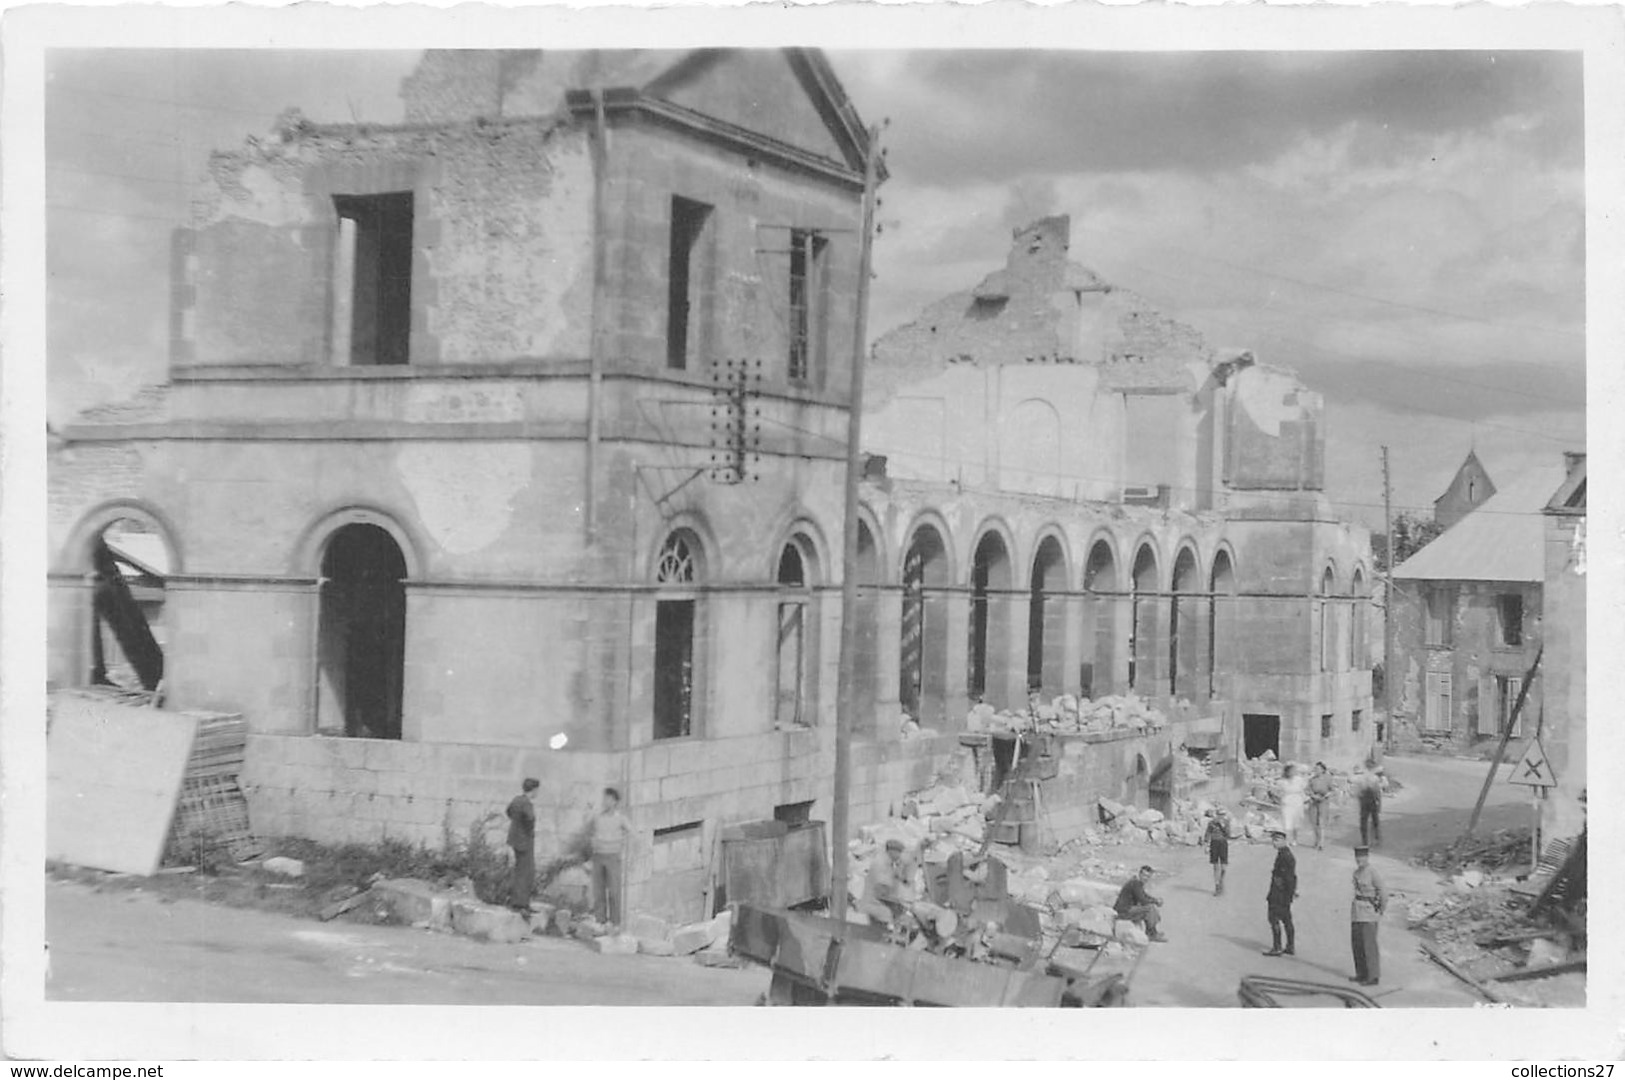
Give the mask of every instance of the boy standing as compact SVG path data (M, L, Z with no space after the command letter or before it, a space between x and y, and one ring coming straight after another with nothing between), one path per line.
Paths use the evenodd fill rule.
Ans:
M621 925L621 899L625 849L631 831L629 821L620 809L620 794L616 788L604 788L601 810L593 819L590 829L590 858L593 908L596 919L617 928Z

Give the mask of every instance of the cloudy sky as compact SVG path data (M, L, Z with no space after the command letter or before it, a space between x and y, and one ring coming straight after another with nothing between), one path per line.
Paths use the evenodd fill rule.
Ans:
M832 60L866 119L890 118L886 139L892 179L884 191L872 325L876 333L906 321L932 298L970 285L1003 260L1011 228L1050 211L1072 214L1074 257L1113 282L1135 290L1220 344L1251 347L1267 362L1293 367L1327 399L1329 492L1355 516L1380 524L1379 444L1391 446L1396 506L1429 507L1471 445L1499 480L1584 445L1584 156L1581 58L1559 52L1163 53L834 52ZM316 120L398 120L397 88L415 53L188 52L60 53L52 59L47 95L50 409L58 423L83 405L164 377L168 239L208 150L265 132L282 107L296 104Z

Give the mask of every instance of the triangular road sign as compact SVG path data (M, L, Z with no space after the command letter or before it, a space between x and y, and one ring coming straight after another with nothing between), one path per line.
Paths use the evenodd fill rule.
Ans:
M1510 783L1536 787L1556 787L1555 773L1538 739L1532 739L1509 778Z

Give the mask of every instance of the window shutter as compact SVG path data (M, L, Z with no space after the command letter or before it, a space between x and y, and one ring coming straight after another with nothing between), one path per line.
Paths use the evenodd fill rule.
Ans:
M1493 676L1485 676L1479 680L1479 693L1476 730L1478 735L1497 735L1500 731L1500 723L1504 722L1503 707L1497 698L1497 679Z
M1440 687L1440 728L1444 730L1451 730L1453 719L1453 676L1448 673L1442 673L1438 675Z
M1425 679L1425 698L1423 704L1423 727L1429 730L1437 730L1440 725L1439 720L1439 675L1435 673L1427 673Z

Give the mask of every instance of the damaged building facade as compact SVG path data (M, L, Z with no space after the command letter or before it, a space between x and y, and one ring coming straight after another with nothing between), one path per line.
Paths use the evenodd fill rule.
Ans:
M736 821L827 817L832 778L844 468L866 132L818 51L430 52L403 86L405 124L318 126L286 113L271 137L213 157L175 251L169 383L68 426L51 460L50 678L63 687L91 681L97 665L97 552L109 532L157 537L163 548L163 689L179 706L243 713L251 727L244 780L256 831L334 841L462 835L535 775L543 857L581 828L603 785L624 791L637 831L627 871L630 906L684 919L701 915L717 830ZM1029 693L1139 694L1228 752L1352 757L1368 738L1369 670L1363 633L1369 547L1362 530L1334 521L1321 494L1321 403L1286 373L1208 349L1195 335L1069 263L1064 218L1023 232L1007 269L876 347L860 540L860 736L853 754L854 819L883 815L963 751L958 738L974 702L1020 707ZM1186 727L1116 749L1099 782L1120 794L1177 751Z
M928 728L955 729L972 702L1019 709L1032 693L1100 698L1133 692L1177 719L1204 720L1226 755L1352 758L1370 741L1369 534L1337 519L1323 494L1322 402L1289 372L1258 363L1250 353L1214 351L1196 333L1070 259L1070 219L1052 216L1016 232L1006 265L966 292L950 295L877 343L866 389L865 444L885 465L864 495L885 558L858 571L902 588L884 595L875 636L880 676L875 682L882 727L901 714Z

